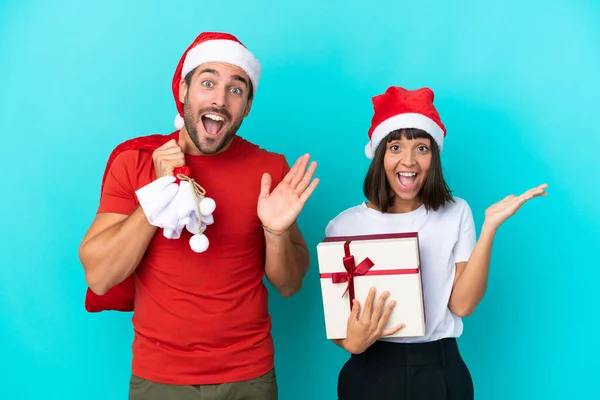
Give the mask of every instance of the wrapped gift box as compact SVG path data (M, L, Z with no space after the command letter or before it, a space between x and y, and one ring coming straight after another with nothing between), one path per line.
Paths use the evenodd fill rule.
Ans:
M360 302L362 314L369 289L374 286L377 290L374 307L380 295L387 289L390 293L386 305L392 300L396 300L396 305L386 325L386 329L403 322L406 326L398 332L386 337L416 337L425 335L425 312L422 287L418 233L398 233L390 234L338 237L328 237L317 245L317 251L327 339L345 338L348 319L351 309L352 298L356 298Z

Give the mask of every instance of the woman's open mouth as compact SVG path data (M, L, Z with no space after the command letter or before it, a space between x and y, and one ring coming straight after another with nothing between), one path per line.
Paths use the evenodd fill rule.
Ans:
M405 190L413 190L417 188L417 183L418 173L412 172L397 172L396 175L397 180L401 188Z

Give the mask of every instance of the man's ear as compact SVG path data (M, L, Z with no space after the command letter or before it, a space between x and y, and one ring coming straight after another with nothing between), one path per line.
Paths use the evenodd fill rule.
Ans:
M179 101L183 104L186 97L187 91L188 90L187 86L185 82L185 79L181 79L180 81L179 94Z
M244 118L248 116L250 112L253 100L254 99L250 99L247 104L245 112Z

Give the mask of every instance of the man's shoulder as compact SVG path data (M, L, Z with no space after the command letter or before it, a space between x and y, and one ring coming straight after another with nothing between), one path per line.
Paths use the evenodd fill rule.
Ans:
M110 170L115 166L119 169L126 169L134 168L140 162L140 158L146 155L150 158L152 151L175 137L175 132L168 134L153 134L135 137L127 139L117 144L112 150L107 161L103 179L105 180Z
M113 149L109 158L114 158L123 152L130 151L153 150L161 146L170 140L175 138L175 132L168 134L152 134L130 138L116 145Z
M263 162L270 162L279 163L286 162L285 155L281 153L266 149L258 144L252 142L245 138L238 136L238 142L239 148L241 153L249 157L252 157Z

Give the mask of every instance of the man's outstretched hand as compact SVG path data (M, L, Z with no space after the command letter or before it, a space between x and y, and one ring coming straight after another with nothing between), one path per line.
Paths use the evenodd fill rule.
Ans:
M306 154L299 158L280 183L279 183L271 193L272 177L267 173L263 174L261 182L261 189L258 201L257 212L259 218L264 226L272 230L282 232L289 228L294 222L307 201L319 183L319 178L312 179L316 169L317 164L314 160L307 169L310 158L310 154Z

